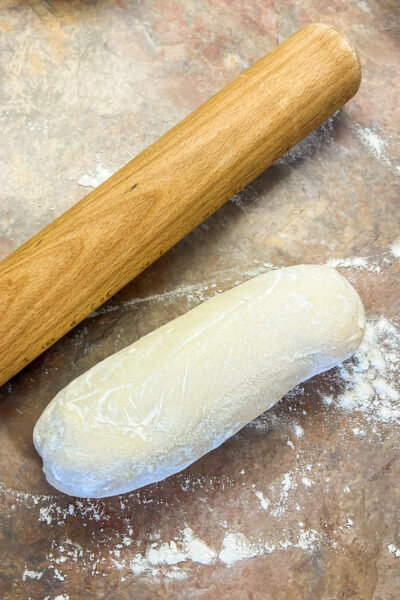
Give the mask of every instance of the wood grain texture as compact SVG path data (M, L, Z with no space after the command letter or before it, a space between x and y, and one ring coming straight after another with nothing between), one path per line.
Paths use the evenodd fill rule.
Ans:
M0 263L0 286L2 301L0 320L0 384L5 382L143 270L333 113L356 93L362 77L358 56L347 40L335 28L314 24L304 27L242 74L86 197Z

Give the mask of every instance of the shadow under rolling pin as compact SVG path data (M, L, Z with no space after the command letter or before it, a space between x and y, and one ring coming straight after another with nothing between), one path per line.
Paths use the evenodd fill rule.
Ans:
M361 67L357 53L346 38L334 28L320 24L311 24L301 29L239 76L88 195L0 263L0 384L5 382L125 285L338 109L357 92L361 79Z

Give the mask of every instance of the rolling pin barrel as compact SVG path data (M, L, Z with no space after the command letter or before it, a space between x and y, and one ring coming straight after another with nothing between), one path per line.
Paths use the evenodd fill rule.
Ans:
M0 313L0 384L4 383L148 266L339 108L357 92L361 78L361 68L357 53L343 35L334 28L314 23L304 27L247 70L74 206L0 263L0 289L2 305Z

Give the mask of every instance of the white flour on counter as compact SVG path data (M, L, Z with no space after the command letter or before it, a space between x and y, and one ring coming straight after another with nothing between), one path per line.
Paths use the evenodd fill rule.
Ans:
M268 543L260 544L251 543L245 535L241 533L229 533L225 535L222 544L222 548L220 551L218 556L219 560L229 566L238 561L243 560L270 553L275 550L275 545L268 545Z
M77 182L79 186L95 188L108 179L113 173L98 160L98 161L95 167L95 171L89 171L81 176Z
M155 567L162 565L176 565L190 560L190 561L205 565L210 564L215 561L216 555L215 550L211 548L203 541L194 535L193 531L187 526L181 533L181 539L160 543L156 542L150 545L145 554L139 553L130 561L129 566L132 572L136 575L143 573L156 571Z
M303 463L302 451L296 453L295 446L291 441L290 451L295 453L295 465L291 470L278 476L267 490L262 490L254 484L242 483L244 487L239 497L248 511L259 511L258 518L272 518L280 526L266 538L251 539L226 522L221 524L221 536L218 544L211 544L197 536L194 529L186 523L173 539L161 539L161 533L152 538L136 539L128 522L125 533L112 532L90 550L65 537L50 543L46 557L49 564L44 571L35 571L27 564L20 578L40 578L45 571L52 573L55 579L63 581L68 579L68 571L74 563L94 576L106 576L111 569L120 572L122 582L129 576L144 576L159 580L183 580L187 578L193 565L205 566L219 563L228 567L237 562L291 549L312 553L322 544L333 549L337 546L334 535L329 538L324 533L299 521L297 530L291 525L289 533L285 533L286 516L295 512L304 520L304 502L308 502L306 494L312 494L315 486L329 490L329 477L323 480L314 471L314 465ZM384 316L368 320L365 338L354 357L339 367L337 376L341 382L342 392L338 395L321 395L325 406L338 411L357 412L366 424L364 429L362 422L352 429L355 439L363 439L369 424L387 424L400 423L400 393L397 376L400 359L400 331L397 325ZM33 495L1 487L2 491L12 498L11 512L20 503L33 509L43 526L62 528L68 520L75 519L84 524L89 521L99 522L100 530L111 519L102 500L71 500L66 506L58 496ZM200 500L206 502L207 493L219 488L230 498L230 491L240 485L240 480L207 476L194 477L181 474L179 486L188 493L196 493ZM152 504L155 510L162 502L138 491L119 498L122 518L129 503ZM281 422L289 436L292 431L293 439L300 443L305 437L304 428L294 419L294 415ZM263 417L254 421L257 428L268 427L270 413L266 413L264 422ZM353 516L348 515L339 530L348 531L353 524ZM295 389L288 398L289 403L299 392ZM132 554L135 545L139 550Z
M84 500L72 499L67 504L58 496L33 495L9 489L0 483L0 490L11 498L11 516L19 504L32 508L32 514L49 533L49 547L46 555L47 566L38 571L28 564L21 576L23 581L50 573L58 581L68 581L68 572L75 567L97 576L105 576L112 571L118 571L122 582L131 577L150 577L157 581L185 580L195 565L203 569L212 564L227 568L238 562L290 550L311 553L324 546L334 550L339 542L335 531L328 536L317 524L305 520L305 507L316 486L329 491L329 477L321 478L316 471L319 467L303 463L301 450L296 450L299 444L303 444L307 434L294 417L294 413L289 413L289 417L282 417L282 425L289 438L284 446L294 459L288 471L278 475L267 490L234 477L179 475L177 484L184 492L196 494L199 502L207 503L207 493L221 489L229 501L236 496L229 491L243 486L236 500L244 510L254 512L259 520L270 518L278 526L266 536L254 537L240 531L241 527L224 521L220 523L213 543L196 535L194 523L187 523L183 512L181 527L174 536L160 532L136 537L130 524L124 517L125 507L150 504L157 512L157 506L166 506L167 502L153 498L140 491L120 497L121 519L126 522L124 532L112 531L103 534L103 527L112 522L106 503L101 500ZM341 393L321 393L323 404L333 416L339 412L356 413L362 418L352 430L355 440L361 440L367 435L369 424L387 426L400 422L400 392L398 380L400 361L400 331L398 323L383 316L368 320L365 339L354 357L339 367L335 375L340 383ZM220 282L194 284L145 298L133 299L129 303L173 301L183 295L194 304L221 291ZM98 523L100 538L94 537L91 548L84 547L61 533L68 520L76 520L83 528L90 520ZM340 268L380 273L380 265L365 257L333 258L327 263ZM226 273L223 281L230 285L275 267L271 264L255 261L255 266L244 273ZM268 412L250 425L262 430L269 427L276 417ZM337 529L347 533L354 523L350 513ZM298 523L286 529L288 516L297 515ZM300 388L293 390L287 399L289 403L302 393ZM387 550L395 557L398 548L390 543ZM121 310L121 306L106 306L106 310ZM395 256L396 246L392 243L391 252ZM350 488L346 485L342 492L350 493Z
M269 263L261 263L256 260L253 266L245 270L238 271L234 269L228 270L216 275L218 282L199 282L192 284L177 286L172 290L153 294L142 297L133 298L114 305L108 302L101 306L90 314L87 318L94 318L100 314L116 311L149 302L154 303L174 302L182 298L186 299L189 305L196 305L222 292L251 278L277 268L273 265Z
M162 578L182 580L187 578L188 573L184 570L189 564L206 565L214 564L218 562L231 566L237 562L256 557L264 556L275 551L284 551L292 547L307 552L314 552L321 542L323 535L314 530L300 528L294 538L284 537L273 542L261 538L256 541L250 541L243 533L230 531L226 533L219 548L215 549L195 535L190 527L185 527L174 539L167 541L156 541L148 543L145 550L127 558L123 557L124 544L118 544L122 549L110 549L111 562L115 569L121 572L122 577L127 573L131 573L136 576L144 575L156 578ZM71 561L77 563L91 571L92 575L97 575L104 571L107 560L105 556L93 554L85 557L82 550L73 547L71 540L67 539L62 545L49 554L48 559L58 564L60 560L67 565Z
M393 544L389 544L387 547L388 552L397 558L400 558L400 548L398 548Z
M216 274L216 282L207 281L178 286L173 289L141 297L132 298L128 300L121 301L117 304L112 304L110 300L91 313L87 318L94 318L101 314L112 312L147 303L158 303L173 302L183 298L187 299L189 306L194 306L233 286L238 285L251 278L281 267L268 262L254 260L254 266L250 266L244 270L228 270ZM356 256L340 258L330 258L324 263L335 268L343 268L358 271L364 270L374 273L381 273L382 266L376 259L372 260L370 257ZM400 256L400 240L390 247L393 255L398 251ZM380 263L389 263L388 259L384 255Z
M379 129L375 129L375 131L371 128L367 127L363 128L358 124L355 124L355 130L357 135L361 140L365 146L372 150L376 157L379 159L385 158L385 150L387 143L380 134Z
M395 258L400 259L400 238L399 236L389 247L389 248L392 254Z
M349 268L357 270L366 270L371 272L378 273L381 271L381 267L377 264L371 263L368 258L364 257L359 257L355 257L339 258L332 258L328 260L326 264L334 268Z
M385 164L393 174L400 175L400 167L392 162L389 158L387 152L388 141L393 140L393 137L387 134L379 127L363 127L357 123L354 126L354 130L356 135L364 146L371 150L378 160Z
M219 563L229 567L237 562L294 548L306 552L314 552L324 540L324 535L311 528L305 528L303 523L299 523L296 529L290 528L290 532L280 528L281 535L264 538L250 539L240 531L232 530L226 522L220 524L220 531L225 533L216 546L203 540L187 525L173 538L166 541L161 539L159 534L150 534L146 539L135 538L132 527L127 521L125 534L116 532L95 545L90 550L66 537L60 538L53 533L49 540L49 549L46 555L47 567L40 571L30 570L26 564L22 577L24 581L28 578L40 579L46 571L61 582L68 580L68 571L74 564L95 576L104 576L112 570L120 572L122 582L129 575L150 577L155 579L180 580L186 579L192 564L204 566ZM102 522L99 526L99 532L103 532L103 527L110 517L104 514L105 502L101 500L73 500L74 510L60 506L56 496L35 496L32 508L38 512L38 520L47 526L62 528L68 519L77 519L84 524L88 521L98 521L101 515ZM270 513L280 520L284 515L289 493L297 489L297 481L303 472L300 465L295 471L281 475L277 483L282 488L274 508ZM191 493L202 490L224 489L229 496L229 488L233 488L238 484L233 480L226 479L225 485L221 479L207 476L202 478L182 477L182 488ZM254 506L246 501L246 510L257 511L257 499L260 512L268 511L270 503L261 491L255 491L253 484L252 489L255 495ZM136 492L120 498L122 517L125 508L131 501L146 504L152 502ZM4 491L18 500L20 494L2 487ZM28 506L28 494L19 498ZM134 546L140 547L141 551L131 554Z
M329 405L334 403L346 411L361 411L368 422L400 422L400 389L398 372L400 364L400 330L396 325L384 316L377 319L368 321L364 340L352 359L342 364L339 368L340 376L345 385L345 391L337 397L327 395L323 397L324 402Z
M263 492L259 491L255 491L254 493L259 500L261 506L264 510L268 510L270 502L269 501L266 497L265 499Z
M28 579L33 579L40 580L43 574L43 571L36 571L25 568L25 569L22 575L22 580L25 581Z

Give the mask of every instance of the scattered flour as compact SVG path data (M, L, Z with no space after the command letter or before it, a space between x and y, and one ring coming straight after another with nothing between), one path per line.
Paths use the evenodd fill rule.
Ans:
M389 247L392 254L395 258L400 259L400 237L396 239Z
M94 172L90 171L80 177L77 183L81 186L94 188L98 186L111 176L112 172L107 168L99 161L97 162Z
M44 135L48 133L49 122L48 119L43 119L43 121L28 121L26 122L26 126L32 131L43 131Z
M282 516L286 510L285 506L289 496L290 492L297 488L297 482L293 479L294 472L289 472L284 474L281 483L282 487L277 505L271 511L272 515L278 518Z
M260 555L262 551L260 545L252 544L244 534L240 533L229 533L223 538L222 548L218 556L220 560L229 566L238 561L254 557Z
M294 546L303 550L308 551L312 551L318 541L322 536L314 530L310 529L311 530L302 530L300 533L299 538L297 542Z
M259 264L257 260L255 266L239 272L233 269L217 275L218 285L214 282L200 282L192 284L177 286L172 290L127 300L115 306L109 302L101 306L90 314L87 318L93 318L101 314L116 311L149 302L162 303L175 301L185 297L189 305L201 303L235 284L241 283L252 277L259 275L275 268L278 268L268 263ZM239 275L241 280L236 280Z
M377 264L373 264L365 257L349 257L345 258L332 258L327 261L327 265L331 266L335 268L339 267L344 268L351 268L357 270L366 270L372 272L378 273L381 271L381 267Z
M48 525L51 524L52 520L51 511L50 507L46 506L48 507L41 507L39 511L39 521L43 521L47 523Z
M238 271L234 269L230 269L216 274L216 279L219 283L207 281L199 282L192 284L177 286L172 290L130 299L125 301L121 301L118 305L112 304L112 301L107 302L91 313L87 318L94 318L101 314L117 311L120 312L121 310L147 303L158 303L173 302L180 299L185 298L189 308L212 297L226 289L239 284L250 278L280 267L269 263L256 260L254 266L248 266L248 268ZM375 262L371 262L371 258L363 257L347 257L345 258L330 258L326 264L333 267L346 268L357 270L366 270L370 272L377 273L381 272L381 266Z
M336 403L341 408L347 411L359 411L363 413L367 422L386 422L391 421L400 422L400 393L398 377L398 371L400 360L400 331L395 324L382 315L379 319L371 320L367 323L365 336L363 341L353 358L339 366L339 374L345 385L345 390L337 397L327 395L323 397L326 404ZM355 435L363 435L363 429L355 431Z
M136 575L143 573L158 574L158 570L153 568L162 565L175 565L185 562L189 560L193 562L205 565L210 564L216 559L216 552L200 539L194 535L193 530L187 527L182 532L181 539L160 543L154 542L144 555L140 553L136 554L129 564L131 571ZM179 573L179 578L183 578L183 574Z
M222 548L218 556L219 560L229 566L236 562L259 556L263 556L272 553L277 549L283 551L291 547L298 548L307 552L313 552L318 546L322 537L319 533L312 529L307 530L301 529L297 539L293 541L289 539L278 540L277 545L273 544L265 540L261 540L256 543L252 543L243 533L227 533L223 539Z
M356 129L360 138L366 146L370 148L379 159L382 159L384 156L385 148L387 144L385 140L381 137L380 137L378 133L372 129L367 127L363 129L357 124Z
M294 530L274 537L252 541L242 533L230 530L228 522L220 523L224 530L224 537L213 547L195 535L192 529L186 526L172 540L160 540L158 536L144 540L135 539L131 525L127 523L125 534L110 537L94 549L85 548L65 537L61 544L51 541L46 558L55 578L63 582L67 575L60 571L60 565L66 569L74 562L94 575L107 575L107 570L114 569L121 572L121 582L130 574L181 581L188 577L188 564L208 565L220 562L229 567L239 561L294 547L306 552L313 552L325 537L314 529L305 529L302 521L298 523L300 530ZM358 411L366 423L385 423L400 422L400 394L397 377L400 360L400 331L395 323L383 316L368 321L365 339L354 357L339 367L337 372L344 388L340 395L323 395L324 402L337 410ZM111 518L102 500L76 500L65 505L56 496L34 495L7 489L0 483L0 489L10 495L15 503L22 503L36 510L38 521L51 528L63 527L68 519L80 519L85 526L86 521L97 521L106 524ZM297 462L292 470L280 476L268 492L269 499L260 491L252 490L264 511L283 523L289 511L299 511L302 494L312 495L320 480L315 477L315 484L306 475L314 466L302 463L295 451L294 445L290 440L286 442L294 452L289 454ZM185 295L190 301L197 302L219 291L216 284L196 284L155 296L156 301ZM202 487L210 489L215 485L228 487L238 485L237 481L208 477L200 478L182 476L182 490L193 491ZM364 257L337 259L337 266L374 270ZM136 492L120 499L122 512L131 498L142 504L153 503L154 499ZM30 570L26 564L22 579L40 579L44 572ZM287 428L299 439L304 436L303 427L290 421ZM363 438L366 434L365 427L359 425L351 429L356 437ZM390 543L386 549L396 557L400 557L400 549ZM262 265L246 275L252 276L272 266ZM344 530L349 530L353 523L350 517L344 522ZM270 413L266 413L265 424L274 418ZM232 274L226 281L234 280L238 275ZM136 545L140 548L132 554L132 548ZM137 302L150 300L146 298L132 301ZM347 485L342 491L350 492ZM335 543L328 540L333 548Z
M216 555L214 550L210 548L201 540L195 536L193 532L190 528L186 527L183 532L184 538L184 543L187 553L188 558L194 562L202 564L210 564L214 559Z
M227 531L217 549L196 536L192 529L186 525L176 537L168 541L162 541L157 534L150 534L144 549L133 554L127 549L134 543L141 546L143 542L132 538L133 530L128 521L126 534L117 534L117 543L105 540L105 545L94 549L84 548L79 544L66 537L61 540L51 542L50 549L46 555L48 563L47 567L57 580L63 582L68 575L60 570L60 566L68 570L74 562L94 576L107 576L107 572L111 569L121 572L121 581L126 580L126 574L130 572L136 576L143 575L151 578L181 581L188 577L187 564L208 565L220 562L228 566L240 561L293 547L312 553L323 537L313 529L305 530L300 522L300 531L291 530L290 538L262 539L252 542L241 532ZM38 511L38 517L41 522L52 527L64 524L67 519L85 516L89 520L97 521L102 514L102 523L108 520L104 513L104 501L83 501L75 500L73 512L70 504L64 509L60 508L50 495L35 498ZM296 471L286 473L280 478L281 488L274 516L281 518L285 511L289 493L297 488L296 478L301 477L302 470L297 467ZM193 479L190 486L187 478L182 480L188 491L204 485L212 487L213 481L208 477L203 481ZM31 570L26 566L22 579L40 579L44 573ZM269 508L270 502L261 492L254 490L253 484L253 491L265 511ZM123 500L126 504L133 497L138 497L138 493L133 493ZM225 522L219 523L225 530L230 526ZM146 503L146 499L142 498L141 503Z
M260 491L255 491L255 494L258 499L259 499L261 507L265 510L268 510L269 505L269 501L268 499L264 497L263 493Z
M396 558L400 558L400 548L398 548L393 544L389 544L387 547L388 550L390 554L394 555Z
M218 553L194 535L190 528L186 528L183 532L183 536L179 541L174 540L160 544L155 543L145 554L139 553L131 560L129 566L131 571L136 575L145 574L155 576L160 576L159 567L163 565L173 566L173 570L168 570L166 577L171 578L182 579L186 578L187 574L176 566L189 560L193 562L205 565L212 564L218 560L229 566L239 561L272 553L276 550L277 546L269 541L265 540L260 540L256 543L251 542L242 532L230 532L225 535L222 541L222 547ZM285 550L290 546L311 552L315 549L321 537L315 530L301 530L296 541L284 540L278 540L278 550Z
M400 175L400 167L393 164L387 155L386 149L388 144L387 140L383 137L384 133L383 130L378 127L367 127L363 128L358 123L354 127L355 132L362 144L366 147L382 162L396 175ZM390 135L385 137L390 139Z
M62 582L65 580L65 576L56 568L53 566L54 573L54 577L57 579ZM48 567L51 568L52 566Z
M366 13L370 13L372 11L365 0L361 0L358 2L358 6L362 9L361 10Z
M366 433L365 429L361 429L358 427L354 427L356 428L352 428L353 433L356 437L360 437L361 438L365 436L366 434Z
M285 550L290 547L294 547L309 552L313 552L318 546L322 537L319 533L312 529L307 530L301 529L299 536L296 542L293 542L287 539L281 540L279 542L280 549Z
M54 498L51 496L32 496L18 492L12 491L12 495L17 499L33 502L34 505L44 501L46 505L39 507L39 516L38 520L44 522L48 525L55 523L60 526L64 525L67 518L77 516L84 516L91 520L99 521L100 519L104 520L108 520L108 516L104 514L104 507L101 502L94 500L77 500L74 505L70 504L66 507L61 507L57 501L50 501ZM0 483L0 489L3 487Z
M302 482L304 486L308 488L312 487L313 483L309 478L304 476L302 479Z
M294 424L294 429L296 437L299 438L303 437L304 433L304 431L302 427L300 425L296 424L295 426Z
M22 580L25 581L28 579L33 579L40 580L43 574L43 571L39 571L29 570L25 564L25 569L22 575Z

